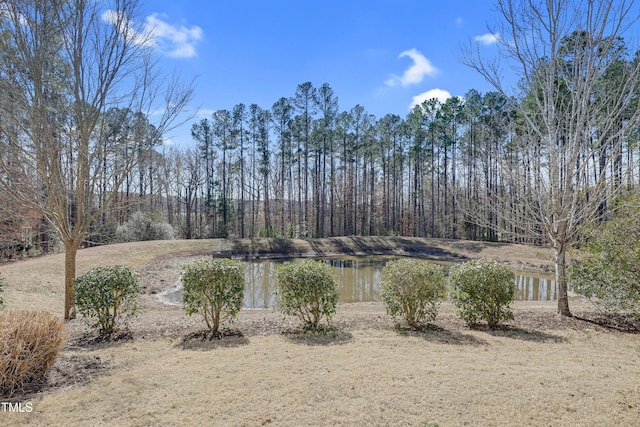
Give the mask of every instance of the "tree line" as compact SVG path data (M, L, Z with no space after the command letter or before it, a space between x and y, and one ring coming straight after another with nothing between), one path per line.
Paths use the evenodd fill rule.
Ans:
M337 99L328 83L317 89L308 81L299 85L293 98L281 98L268 110L255 105L238 104L229 110L220 110L192 125L194 146L186 148L158 146L138 162L138 171L126 180L136 188L133 194L127 186L126 196L139 198L136 208L150 210L162 215L186 238L231 237L274 237L305 238L350 235L398 235L480 240L498 240L536 244L548 242L543 229L530 221L525 211L530 203L536 203L537 189L548 184L541 170L545 161L542 144L531 146L522 143L521 119L509 100L497 92L480 93L471 89L463 98L453 97L443 101L432 99L417 106L404 118L390 113L378 119L360 105L339 112ZM563 165L582 169L578 183L585 197L601 175L611 176L610 194L637 187L639 183L637 133L630 133L622 144L615 143L595 149L585 144L581 157L585 164ZM599 209L606 210L607 197L603 197Z
M307 82L299 85L294 96L281 98L268 110L255 105L238 104L229 110L220 110L192 125L195 146L183 150L164 147L165 154L153 168L178 186L163 193L142 195L153 198L156 206L163 200L168 217L173 218L185 237L326 237L344 235L398 235L473 239L533 241L538 237L514 228L510 234L499 233L494 225L510 223L512 218L490 205L491 193L500 191L500 164L508 147L507 142L516 122L505 98L494 92L483 95L472 89L464 98L452 97L443 102L433 99L416 107L405 117L390 113L378 119L359 104L346 111L339 110L337 97L327 82L318 88ZM481 226L472 212L483 216L487 223Z
M192 147L163 146L162 137L144 116L125 109L109 109L102 119L105 141L113 141L113 155L103 157L92 172L97 182L93 204L110 203L115 209L103 209L86 240L89 244L106 243L113 239L115 227L126 222L136 210L155 214L156 220L170 223L181 238L254 237L312 238L351 235L397 235L544 244L548 241L542 229L527 221L523 202L535 199L535 189L545 184L545 177L538 173L544 160L542 143L523 151L521 118L509 99L497 92L480 93L472 88L464 97L452 97L442 101L432 98L413 108L404 118L393 113L377 118L360 105L340 112L337 97L327 82L316 89L310 81L300 84L292 97L282 97L268 109L241 103L192 124ZM589 189L599 175L611 176L612 195L618 186L629 190L640 185L638 133L631 133L612 149L590 150L584 146L585 171L580 176L582 188ZM133 155L135 166L124 170L122 175L109 172ZM106 201L110 189L121 183L114 200ZM65 161L74 162L71 151ZM607 209L604 197L601 209Z

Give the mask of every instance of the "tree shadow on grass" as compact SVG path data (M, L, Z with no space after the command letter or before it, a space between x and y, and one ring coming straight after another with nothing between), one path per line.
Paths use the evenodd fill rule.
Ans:
M398 333L403 336L410 336L419 337L433 343L444 344L463 345L478 346L489 345L487 341L472 335L453 330L446 329L433 324L423 324L416 328L411 328L405 325L398 324L395 328Z
M245 337L239 330L224 329L215 334L211 334L210 330L207 329L203 330L199 330L188 334L183 337L181 341L175 345L185 350L199 350L206 351L218 348L226 348L237 347L249 344L249 339Z
M352 256L361 253L367 253L360 250L354 250L354 248L345 243L345 240L341 239L332 239L331 242L335 248L335 252L344 255L350 255ZM360 249L362 248L357 248Z
M304 326L300 326L294 329L288 329L282 332L282 335L292 342L311 346L322 345L341 345L353 341L353 335L349 332L334 326L320 326L317 328L307 328Z
M290 239L276 238L271 238L268 240L269 244L269 249L268 254L277 254L283 256L292 255L296 255L296 247Z
M321 246L320 242L317 240L308 240L307 242L312 249L313 251L314 256L321 256L325 255L325 253Z
M564 343L568 342L568 339L564 337L536 330L528 330L509 325L500 325L490 328L486 325L474 325L473 329L486 332L492 336L508 338L534 342L543 342Z
M582 316L574 316L574 319L600 327L604 328L606 330L612 330L620 332L635 334L640 334L640 319L636 316L625 314L613 314L591 313L590 315Z
M445 261L452 261L452 262L464 260L465 258L438 247L428 244L428 242L418 240L399 237L391 238L398 248L410 255L431 259L437 259Z

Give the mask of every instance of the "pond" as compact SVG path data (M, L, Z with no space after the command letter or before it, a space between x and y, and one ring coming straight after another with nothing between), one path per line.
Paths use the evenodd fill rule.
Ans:
M400 257L375 255L377 256L346 256L321 258L332 266L338 278L339 302L369 302L380 301L379 297L382 273L382 268L386 263ZM292 262L288 259L262 259L258 260L245 261L245 286L244 307L249 308L271 308L274 303L274 293L276 286L274 275L278 266L285 262ZM514 271L517 291L514 299L528 301L555 301L555 276L521 271ZM182 299L182 287L180 281L160 295L169 302L181 304ZM429 261L448 267L453 263Z

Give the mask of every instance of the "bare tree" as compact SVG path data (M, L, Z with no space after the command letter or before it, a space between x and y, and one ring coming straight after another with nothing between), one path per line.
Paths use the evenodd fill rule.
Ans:
M523 0L498 0L497 9L504 21L500 27L491 30L499 46L500 58L494 61L483 58L478 47L470 45L464 55L464 62L479 71L498 91L512 100L522 122L516 133L518 155L538 159L538 167L529 174L515 168L513 162L503 161L504 185L518 186L524 195L517 201L525 219L524 224L531 232L542 231L554 246L558 297L558 315L570 316L565 268L567 249L578 240L585 226L599 219L607 210L601 208L615 193L616 189L610 166L616 157L607 154L619 152L638 123L637 95L640 81L640 63L629 59L620 42L638 20L638 10L631 0ZM516 92L503 79L504 67L510 67L520 79ZM616 85L608 84L607 75L615 64L620 75Z
M192 93L192 85L181 86L176 79L166 83L156 74L152 54L151 34L140 26L142 22L136 14L139 9L139 0L113 0L102 2L86 0L10 0L0 2L0 137L2 146L0 160L3 187L14 199L43 213L60 235L65 248L65 319L75 318L73 290L76 266L76 254L91 224L106 211L110 211L125 177L134 169L143 149L148 149L141 134L124 141L125 147L107 139L103 117L110 107L125 108L133 114L148 116L151 111L163 111L162 117L154 124L155 132L162 134L186 105ZM10 164L21 167L21 176L33 176L33 185L25 190L12 179ZM110 182L101 204L97 204L97 191L104 182ZM113 179L105 179L106 172Z
M185 218L183 230L183 234L186 239L190 239L196 236L201 237L202 233L198 230L194 233L193 221L194 214L198 213L197 205L198 201L198 197L201 192L204 183L204 179L202 171L201 158L199 154L196 150L189 149L178 154L179 158L180 169L176 169L175 173L180 179L176 180L179 186L178 193L178 201L184 206ZM198 220L195 224L198 225Z

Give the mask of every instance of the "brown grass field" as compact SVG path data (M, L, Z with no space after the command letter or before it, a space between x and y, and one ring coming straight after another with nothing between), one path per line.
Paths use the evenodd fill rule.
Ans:
M40 390L16 397L31 406L32 412L16 413L0 412L1 426L377 426L640 426L640 335L607 329L585 319L594 317L589 301L572 295L570 304L576 318L557 319L554 303L514 302L515 320L497 330L469 329L456 318L454 306L445 301L434 324L422 332L407 332L397 329L381 303L341 304L332 323L338 330L325 336L295 334L296 319L283 316L270 309L243 310L226 337L210 341L186 340L187 335L204 328L200 318L186 316L179 306L163 304L156 295L178 279L181 264L226 248L237 255L268 256L269 250L306 256L369 252L426 255L441 259L487 258L500 260L520 269L549 270L550 250L517 245L405 238L358 240L347 238L315 242L285 241L230 242L219 240L151 242L107 246L79 251L78 273L96 265L127 264L138 270L144 291L142 299L144 311L131 325L131 335L110 343L92 340L81 319L65 322L70 338ZM9 309L48 310L61 316L63 309L63 256L59 254L0 266L7 283L3 295Z

